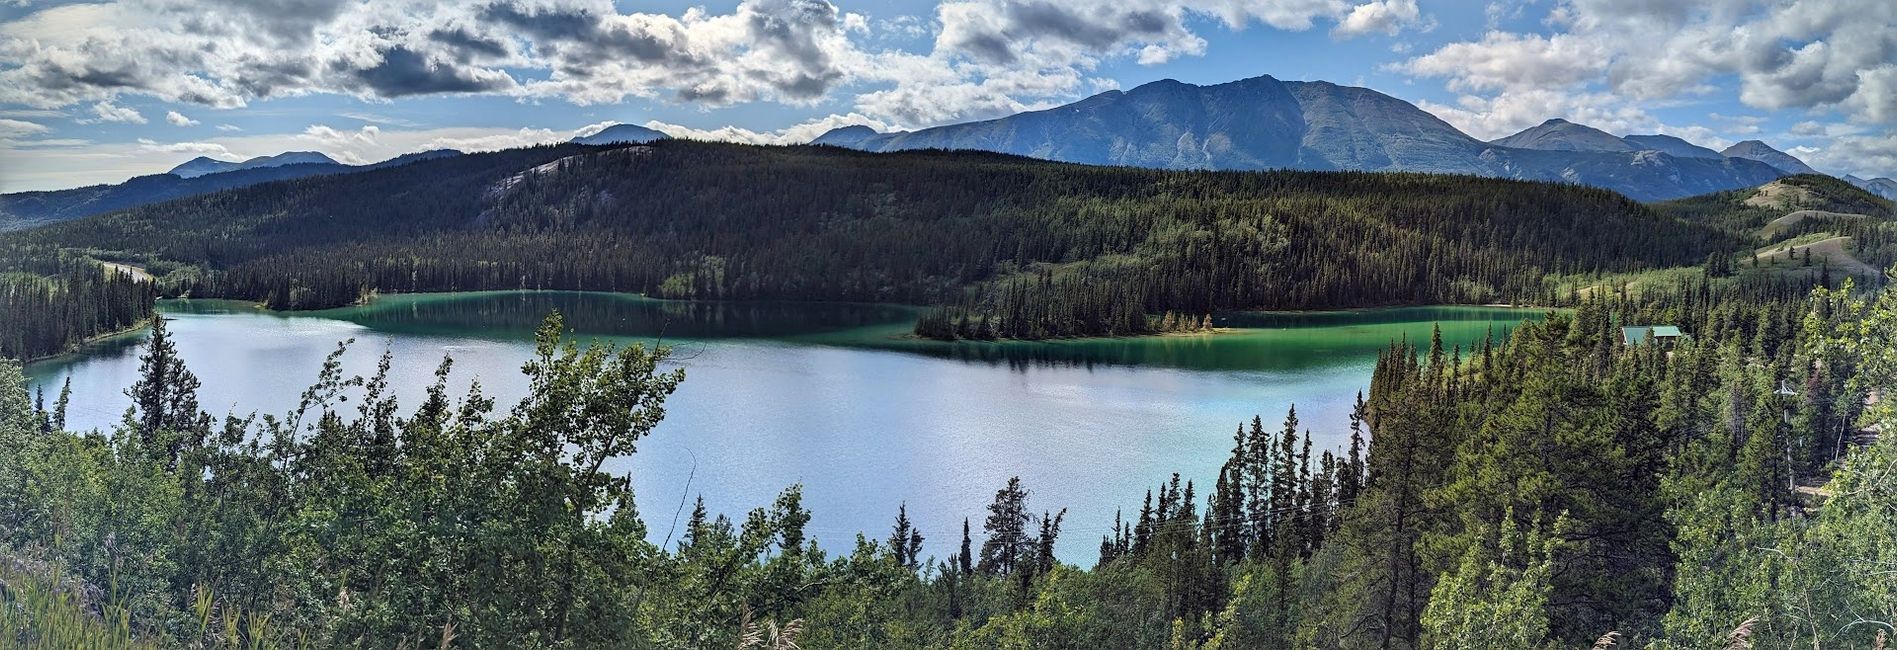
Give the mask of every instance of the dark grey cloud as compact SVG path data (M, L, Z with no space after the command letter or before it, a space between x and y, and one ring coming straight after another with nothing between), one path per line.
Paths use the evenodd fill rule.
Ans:
M830 54L818 40L820 35L836 33L841 29L841 18L836 7L823 0L769 0L755 4L748 20L755 47L769 50L775 59L793 66L796 71L788 74L758 75L778 91L793 99L813 99L822 96L843 78L842 72L836 68Z
M486 6L480 13L483 18L518 30L535 41L537 47L552 54L579 57L628 57L643 62L676 61L685 58L677 43L667 35L608 23L607 16L582 10L538 10L528 11L510 3L497 3Z
M230 80L234 85L248 95L262 97L271 96L281 89L299 88L308 85L315 72L309 60L295 59L281 60L251 60L240 66Z
M353 71L354 76L381 97L394 97L438 93L458 93L502 90L512 85L504 76L482 76L473 71L430 60L427 56L404 47L398 46L385 51L381 63L369 68Z
M435 29L428 33L428 40L441 45L454 55L457 61L465 64L477 57L498 58L506 57L508 53L506 45L499 40L485 37L469 32L466 28L457 27L450 29Z
M1049 2L1026 2L1011 4L1008 11L1013 31L1023 34L1057 39L1097 49L1110 48L1128 40L1162 35L1174 26L1174 19L1162 12L1151 10L1130 11L1115 17L1111 22L1100 21L1097 17L1082 16L1067 5Z
M211 0L212 8L222 7L234 14L242 16L247 22L286 43L299 44L307 43L319 27L335 19L347 4L346 0Z
M1109 52L1142 43L1168 42L1189 35L1183 23L1182 9L1172 4L1147 2L1093 3L1052 0L999 0L979 6L980 18L960 13L945 32L944 45L984 62L1013 65L1027 57L1025 50L1040 43L1097 52Z
M524 35L543 40L584 40L596 33L601 17L596 14L580 10L537 10L530 13L511 3L496 3L485 6L479 13L483 19L499 23L520 30Z

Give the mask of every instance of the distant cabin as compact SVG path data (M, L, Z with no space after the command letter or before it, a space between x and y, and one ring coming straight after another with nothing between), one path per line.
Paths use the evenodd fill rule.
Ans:
M1686 337L1677 326L1663 325L1637 325L1633 326L1622 327L1623 341L1627 346L1637 346L1652 343L1666 346L1670 346Z

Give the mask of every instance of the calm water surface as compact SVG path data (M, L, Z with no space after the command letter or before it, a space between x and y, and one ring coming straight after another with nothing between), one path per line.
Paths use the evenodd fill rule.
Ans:
M688 378L668 404L668 417L634 454L608 467L633 476L640 509L656 541L664 541L682 501L702 494L711 510L737 517L800 482L813 515L809 533L832 551L847 550L858 531L884 538L899 503L922 528L928 552L944 557L958 542L962 517L979 525L994 492L1011 476L1022 476L1035 509L1069 509L1059 552L1067 562L1090 563L1118 508L1135 513L1146 488L1175 472L1205 485L1229 451L1234 428L1259 413L1274 428L1292 403L1321 444L1342 445L1353 395L1367 385L1377 351L1399 336L1426 342L1433 323L1442 323L1446 342L1469 345L1541 312L1498 308L1440 307L1317 313L1241 313L1217 319L1234 332L1214 335L1044 342L942 343L905 338L916 310L888 305L679 302L620 295L554 292L388 295L370 306L284 315L224 301L162 301L182 357L202 381L200 404L214 413L286 413L340 340L356 339L344 358L349 373L369 374L384 349L394 355L392 384L407 408L417 404L442 356L453 357L457 393L476 379L504 410L526 386L518 368L530 357L532 331L546 313L558 308L578 338L669 344ZM121 391L136 379L141 332L96 343L77 355L32 364L28 380L52 393L70 376L75 392L70 427L110 429L130 404Z

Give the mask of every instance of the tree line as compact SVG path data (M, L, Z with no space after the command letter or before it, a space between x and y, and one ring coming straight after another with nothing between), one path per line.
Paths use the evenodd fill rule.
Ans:
M101 334L124 330L145 321L152 312L155 294L150 285L125 272L104 269L94 261L82 260L63 263L57 272L47 275L17 271L0 273L0 358L35 359L69 351L85 340Z

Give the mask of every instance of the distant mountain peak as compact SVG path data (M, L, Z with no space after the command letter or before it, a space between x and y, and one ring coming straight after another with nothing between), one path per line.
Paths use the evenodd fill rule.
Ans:
M1897 201L1897 180L1886 177L1867 179L1847 174L1842 179L1849 183L1887 200Z
M298 164L341 164L323 153L314 151L291 151L271 156L260 156L247 159L240 162L225 161L203 156L198 157L172 168L168 173L184 178L188 178L245 169L253 169Z
M1538 125L1509 136L1491 141L1492 144L1509 147L1550 151L1592 151L1623 152L1636 151L1642 148L1596 128L1553 117Z
M1170 78L1164 78L1139 85L1133 88L1129 93L1142 92L1153 92L1186 88L1195 86Z
M855 147L864 141L882 135L881 133L870 127L863 125L851 125L831 129L811 140L808 144L819 145L827 145L845 147Z
M1820 173L1796 157L1776 149L1757 139L1739 142L1720 152L1725 156L1749 159L1764 163L1789 174L1815 174Z
M1724 158L1718 151L1695 144L1675 136L1656 134L1647 135L1628 135L1621 139L1642 149L1660 151L1676 157L1687 158L1700 158L1718 160Z
M592 134L573 138L570 142L591 145L620 144L626 143L641 144L670 137L662 132L642 126L627 124L615 124Z

